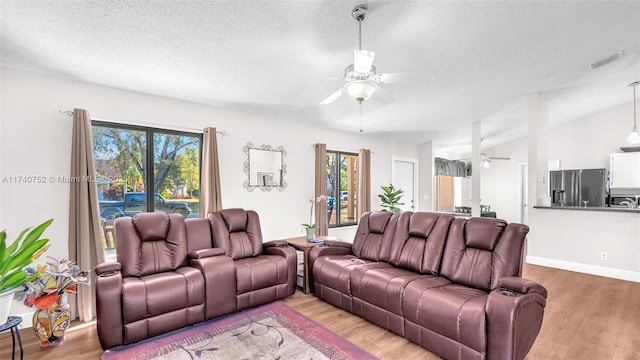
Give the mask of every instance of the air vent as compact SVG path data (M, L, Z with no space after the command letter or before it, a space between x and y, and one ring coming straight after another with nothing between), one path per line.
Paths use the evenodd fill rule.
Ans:
M592 70L606 65L619 59L623 56L623 51L621 50L604 58L590 64L590 67Z

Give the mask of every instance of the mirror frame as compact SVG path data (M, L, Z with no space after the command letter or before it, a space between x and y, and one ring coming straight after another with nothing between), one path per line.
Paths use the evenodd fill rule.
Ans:
M263 191L270 191L275 188L282 192L286 188L287 184L283 176L287 173L284 158L287 154L286 150L281 146L274 149L272 146L263 144L257 148L253 143L249 142L243 147L243 151L248 156L243 165L244 171L247 176L247 178L242 185L247 189L247 191L251 192L258 188ZM282 165L281 170L282 176L281 180L280 185L250 185L250 150L259 150L274 151L282 153L281 154Z

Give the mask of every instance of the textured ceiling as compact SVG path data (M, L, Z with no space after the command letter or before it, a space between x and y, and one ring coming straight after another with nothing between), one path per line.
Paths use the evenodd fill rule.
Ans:
M3 65L94 83L200 103L358 133L360 122L358 104L345 97L323 107L317 104L342 86L343 69L352 62L353 50L357 47L358 25L350 16L353 6L363 3L369 4L369 13L362 25L363 48L377 52L374 64L381 73L405 72L401 82L383 86L394 102L384 106L373 98L362 105L365 133L418 144L431 140L443 149L459 153L470 152L472 121L483 121L483 148L526 134L526 96L538 92L549 100L551 123L560 123L632 100L632 92L627 84L640 79L640 1L117 1L2 1L1 5L1 61ZM625 52L622 59L593 71L588 64L621 50Z

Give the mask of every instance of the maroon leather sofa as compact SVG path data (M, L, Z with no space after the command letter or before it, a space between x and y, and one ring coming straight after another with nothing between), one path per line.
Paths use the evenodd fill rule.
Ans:
M529 230L527 226L490 218L455 218L451 215L422 212L396 214L382 211L362 214L353 244L336 241L325 241L323 246L313 247L309 256L314 294L320 299L360 316L409 340L446 359L523 359L533 344L541 328L547 293L545 287L521 277L525 236Z
M141 213L131 217L118 218L115 222L114 236L116 244L117 262L103 263L95 267L96 281L97 328L102 349L128 344L246 308L285 298L295 292L296 270L296 252L283 241L274 241L263 244L258 215L254 212L241 209L229 209L210 215L210 219L186 219L180 214Z

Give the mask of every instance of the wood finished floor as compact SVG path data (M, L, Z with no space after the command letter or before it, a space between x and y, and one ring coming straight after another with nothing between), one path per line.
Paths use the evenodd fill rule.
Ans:
M549 292L543 327L527 359L640 360L640 283L630 282L530 265L525 265L524 277L542 283ZM325 303L311 295L305 295L299 291L285 301L288 305L376 356L382 359L438 359L438 357L404 339L344 311ZM86 324L76 323L68 330L65 343L59 347L47 349L40 348L31 328L21 330L26 360L37 359L100 359L102 351L99 345L94 321ZM11 338L8 333L1 333L0 338L0 359L11 359Z

